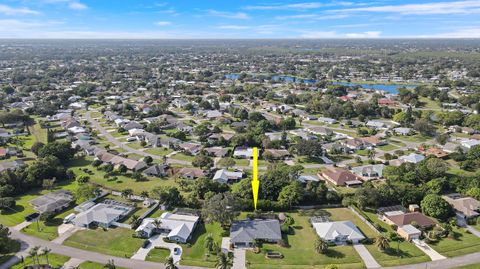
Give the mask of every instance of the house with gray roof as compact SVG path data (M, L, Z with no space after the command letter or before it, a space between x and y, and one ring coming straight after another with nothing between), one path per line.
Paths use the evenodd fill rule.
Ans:
M116 225L116 222L128 215L133 209L131 206L110 200L106 200L102 203L99 203L89 208L84 211L79 213L72 222L77 226L80 227L90 228L93 225L97 225L106 228L108 228L113 225Z
M256 219L254 220L249 220L235 221L232 225L230 229L230 242L236 247L252 247L254 240L261 240L274 243L280 241L282 238L279 221L275 219L269 219L265 220L261 219Z
M359 176L363 179L365 180L378 178L382 178L383 176L383 171L385 166L382 164L378 164L376 165L366 165L362 166L354 167L351 169L353 173Z
M36 212L40 213L51 212L58 212L69 207L73 201L74 198L71 192L64 190L58 190L60 191L51 192L39 197L34 199L29 202Z
M316 231L319 237L329 242L337 244L345 244L347 240L357 243L361 240L365 238L361 231L350 221L323 222L318 222L312 221L312 226Z

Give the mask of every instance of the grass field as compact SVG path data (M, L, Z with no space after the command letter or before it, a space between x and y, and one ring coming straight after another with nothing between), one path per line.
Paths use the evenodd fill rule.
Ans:
M96 229L91 229L78 231L65 241L64 245L86 250L102 253L115 256L128 258L132 256L141 246L144 240L139 238L133 238L132 235L134 231L129 229L119 228L112 228L104 231L101 227Z
M194 158L194 156L190 156L186 155L183 153L178 153L171 156L172 159L181 160L185 161L192 162Z
M467 233L464 229L460 228L454 228L454 238L444 238L435 243L430 244L431 247L444 256L451 257L463 255L479 251L480 247L480 239L471 233Z
M386 144L388 145L379 146L378 148L384 151L391 151L399 149L398 147L393 144Z
M314 240L316 233L310 225L308 216L297 213L288 214L295 220L294 229L294 234L284 236L284 240L288 243L289 247L282 247L276 244L262 244L261 253L257 254L250 251L247 252L247 264L249 269L258 269L275 268L282 269L293 268L297 269L318 268L331 264L335 264L343 268L364 268L363 262L352 246L340 246L330 247L326 254L320 254L314 251ZM284 255L284 259L269 259L265 258L266 251L278 251ZM344 214L343 210L338 211ZM327 210L321 213L328 213Z
M147 262L148 261L163 263L165 262L166 258L170 256L170 251L169 249L161 248L153 248L148 254L146 258Z
M48 256L48 261L51 267L54 268L61 268L64 264L66 262L70 259L69 257L60 255L58 254L50 253ZM24 264L20 263L13 266L11 269L21 269L25 266L33 265L33 259L29 257L24 258L26 259ZM46 258L44 255L40 255L42 256L39 256L40 264L47 264Z
M105 269L104 264L97 263L89 261L85 262L84 262L79 265L78 269ZM124 268L116 266L116 269L124 269Z
M168 154L174 151L171 149L167 149L162 147L158 147L156 148L150 148L144 151L144 152L160 156L163 156Z
M3 214L0 214L0 224L8 226L14 226L23 222L25 217L29 214L34 213L34 209L30 206L29 201L40 196L49 192L50 191L37 189L38 190L32 190L23 195L15 197L16 205L14 210L8 211ZM75 190L77 185L75 181L70 182L66 181L62 182L59 182L56 189L62 189L71 190L71 191Z
M132 188L135 194L139 194L143 191L150 191L154 188L158 186L171 186L175 185L174 179L161 179L152 177L148 177L150 181L140 182L135 182L135 180L125 176L117 176L117 180L107 179L104 178L105 172L99 170L91 165L92 159L89 157L85 159L78 159L68 164L68 168L72 169L78 177L82 175L88 175L90 178L90 182L98 184L110 189L120 191L127 188ZM89 170L93 171L93 175L90 175L83 171L84 168L88 168Z
M204 244L207 234L211 233L216 241L220 246L222 237L221 235L223 230L219 223L212 223L210 224L199 224L196 228L192 237L191 243L191 247L185 246L187 245L182 245L183 251L181 263L183 265L197 266L206 267L215 267L216 255L212 254L207 258L205 256L205 249Z

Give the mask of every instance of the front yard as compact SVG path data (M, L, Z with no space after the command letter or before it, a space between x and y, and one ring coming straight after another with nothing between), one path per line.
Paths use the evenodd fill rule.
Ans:
M130 258L140 248L144 241L143 239L137 238L133 238L132 235L134 231L129 229L119 228L113 228L106 230L100 228L94 229L82 230L75 233L64 242L65 245L77 248L106 254L121 257Z
M62 255L51 253L49 254L48 255L48 261L51 267L56 269L58 268L62 268L62 267L70 258ZM13 269L21 269L25 267L26 266L33 266L33 258L29 257L24 258L24 263L19 263L10 268ZM45 255L41 255L39 256L40 264L47 264L47 261Z
M285 235L284 240L290 246L286 247L282 247L276 244L263 244L260 254L256 254L250 251L247 252L247 262L248 268L253 269L276 268L282 269L293 268L299 269L314 268L321 268L332 263L338 265L342 268L364 268L363 262L352 246L340 246L330 247L326 254L320 254L314 251L314 241L316 237L316 233L309 223L309 217L300 213L291 213L289 214L295 221L293 235ZM285 257L282 259L267 259L264 254L269 251L273 251L280 252Z
M146 261L150 261L154 262L163 263L165 262L166 258L170 256L170 251L169 249L159 248L155 248L151 250L150 251L146 257Z
M195 229L194 233L191 240L191 245L189 248L188 244L182 246L183 250L181 264L184 265L206 267L215 267L216 255L212 254L205 255L206 251L204 245L206 236L210 233L212 234L216 243L220 246L221 242L222 234L223 230L219 223L215 223L205 224L200 223Z
M454 238L443 238L435 243L431 243L430 246L438 252L443 255L449 257L459 256L479 251L480 247L480 238L474 235L462 228L454 228Z

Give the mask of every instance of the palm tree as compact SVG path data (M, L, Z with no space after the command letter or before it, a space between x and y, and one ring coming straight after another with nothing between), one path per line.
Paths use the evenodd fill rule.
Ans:
M368 159L371 161L373 161L375 157L376 152L374 151L376 150L372 149L367 151Z
M233 264L233 260L223 252L220 252L217 257L217 262L216 260L215 268L220 269L228 269L232 268Z
M320 253L325 254L328 249L328 243L323 239L319 237L318 236L314 244L315 250L318 253Z
M173 257L167 257L164 264L165 265L165 269L177 269L177 267L174 263Z
M158 233L161 228L161 225L162 223L160 219L156 219L153 221L153 225L155 226L155 232Z
M42 255L45 255L46 259L47 265L50 265L49 262L48 254L51 252L51 249L47 248L49 247L44 247L42 250Z
M133 215L132 214L130 223L133 225L134 225L138 222L139 218L139 216L137 215Z
M142 191L140 195L143 199L149 198L149 193L146 191Z
M28 253L28 257L30 257L32 259L33 263L33 267L35 267L36 263L36 261L35 257L37 253L37 251L33 248L29 250Z
M40 246L36 246L32 248L32 253L34 253L34 257L36 258L38 266L39 265L40 265L39 255L38 257Z
M389 249L389 240L383 235L379 235L375 240L375 244L377 247L379 251L384 252L388 247Z
M213 236L210 232L209 234L207 234L205 238L204 247L205 247L207 251L211 252L213 250L214 240Z
M114 263L114 260L112 259L110 260L108 260L107 264L104 265L104 268L111 269L116 269L116 267Z

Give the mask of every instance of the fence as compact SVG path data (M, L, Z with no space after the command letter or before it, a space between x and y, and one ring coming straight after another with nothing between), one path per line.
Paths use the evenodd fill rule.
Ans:
M356 215L366 224L377 233L380 234L382 233L370 222L366 219L358 212L351 206L347 207Z

